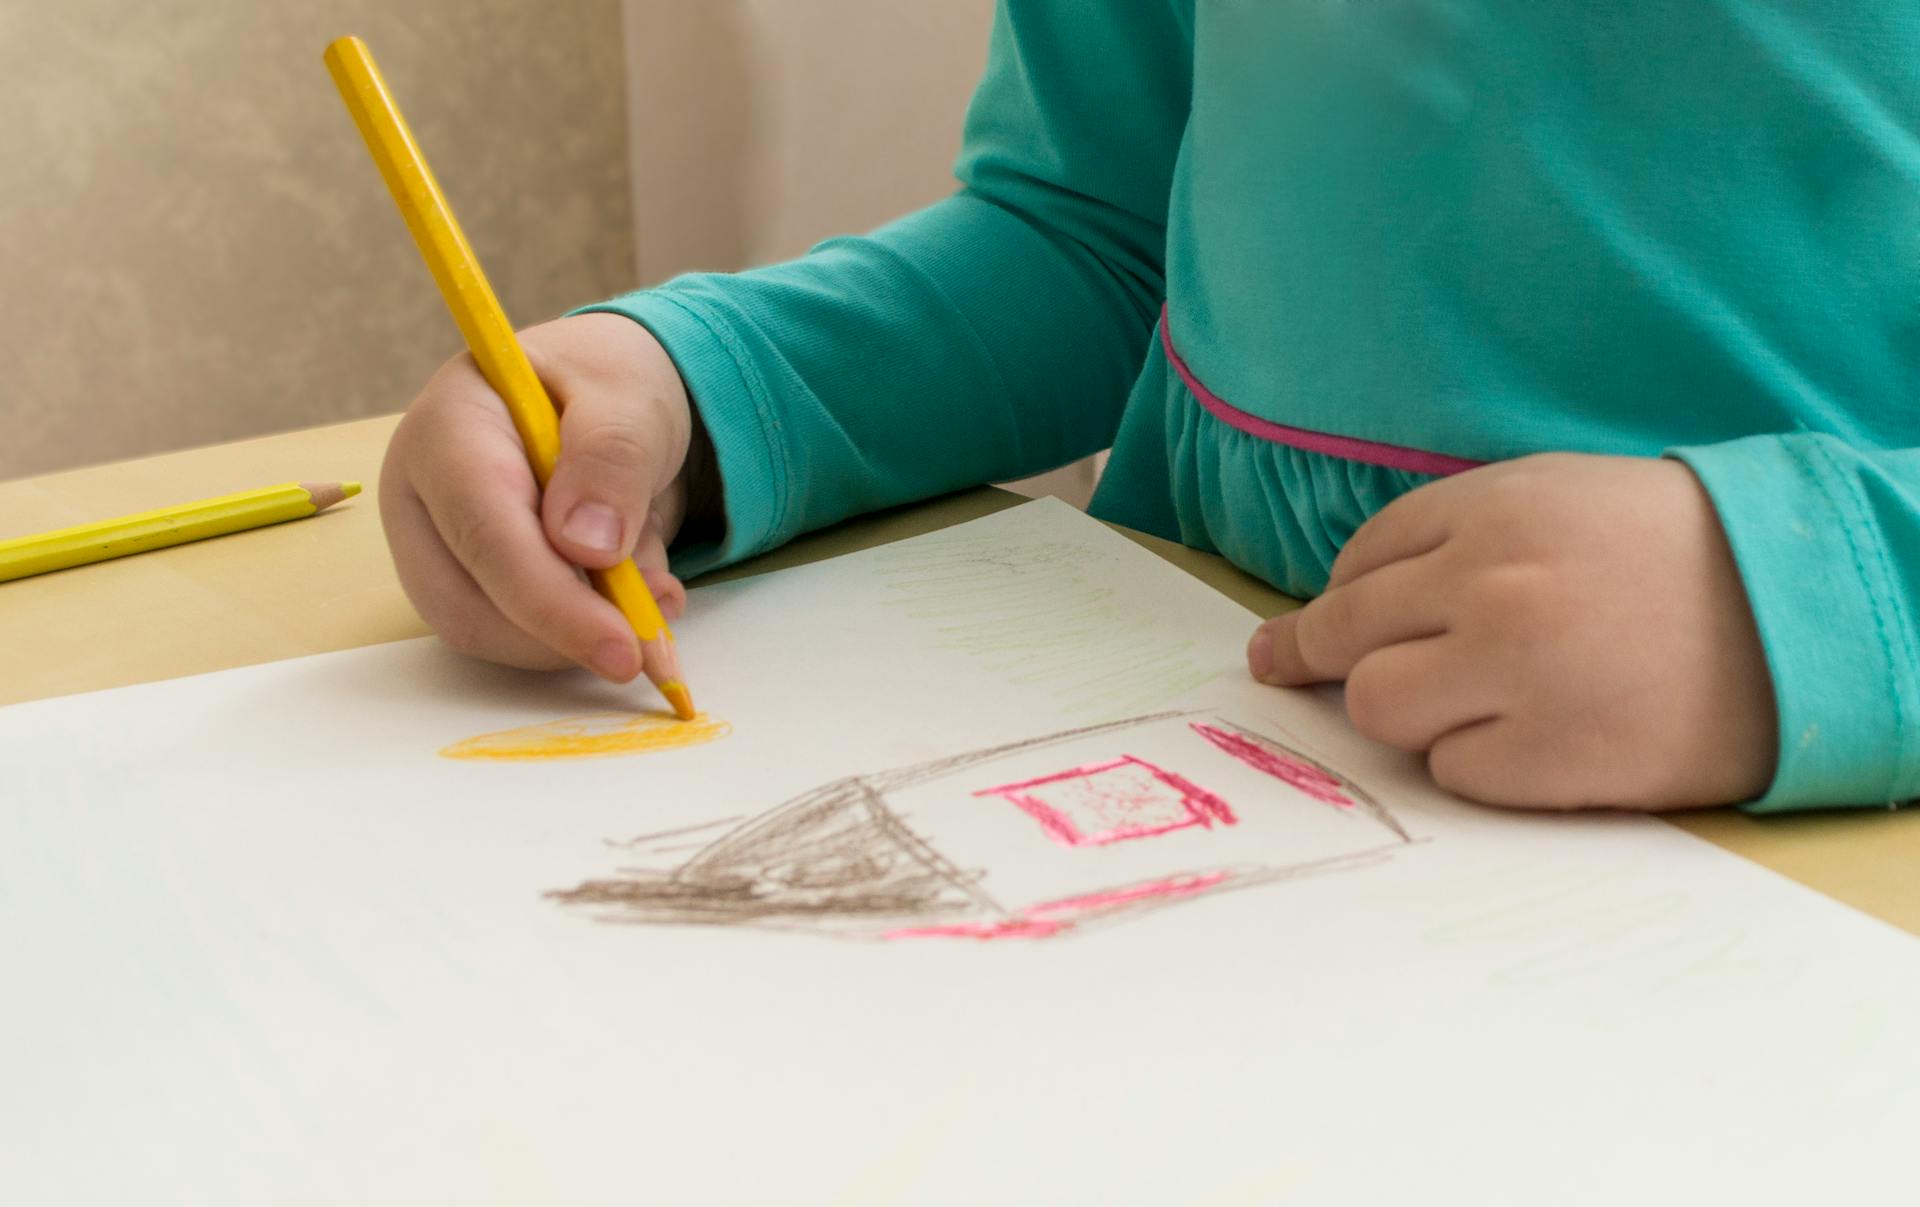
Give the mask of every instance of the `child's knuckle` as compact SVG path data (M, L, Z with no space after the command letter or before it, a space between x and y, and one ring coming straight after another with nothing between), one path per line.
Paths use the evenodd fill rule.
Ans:
M1485 795L1483 786L1484 772L1478 760L1458 746L1444 742L1432 748L1427 758L1430 777L1440 788L1459 796L1476 799Z
M1380 671L1377 661L1364 659L1354 667L1347 680L1345 698L1349 719L1357 731L1371 739L1396 746L1397 695Z
M1507 629L1530 629L1551 610L1551 574L1541 567L1525 563L1501 563L1481 570L1473 576L1468 592L1471 609L1481 619Z
M535 596L524 605L522 616L523 627L531 634L544 640L549 638L558 639L568 636L574 628L572 612L565 605L542 596Z
M443 643L455 652L466 657L481 658L487 656L490 647L484 637L482 626L467 618L455 616L444 618L436 625L436 630Z
M1301 611L1294 629L1295 646L1302 662L1309 668L1316 671L1324 670L1335 660L1338 647L1349 622L1346 612L1347 604L1336 594L1320 598Z
M648 455L650 443L637 426L631 423L610 419L600 421L586 428L576 437L574 450L576 457L596 466L627 473L636 465L643 463Z

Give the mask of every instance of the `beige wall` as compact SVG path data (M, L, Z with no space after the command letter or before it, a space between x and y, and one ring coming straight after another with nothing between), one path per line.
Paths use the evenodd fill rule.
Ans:
M690 268L728 269L790 257L827 235L864 230L943 196L955 187L951 173L966 103L984 65L993 0L626 0L638 261L640 279L651 282Z
M9 0L0 11L0 477L396 410L459 341L318 59L326 40L351 31L369 38L512 315L523 324L626 286L632 277L619 0L405 0L309 0L299 5L246 0Z

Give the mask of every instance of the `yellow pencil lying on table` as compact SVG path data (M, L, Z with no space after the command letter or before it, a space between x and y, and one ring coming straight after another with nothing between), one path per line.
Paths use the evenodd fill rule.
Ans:
M349 37L330 43L323 58L484 377L505 402L543 491L555 467L559 450L558 412L520 345L508 320L367 47L359 38ZM671 631L632 559L608 569L587 571L595 588L624 614L640 641L645 673L684 721L695 717L691 696L682 679Z
M0 582L112 559L311 516L361 492L359 482L336 483L291 483L208 499L29 536L0 541Z

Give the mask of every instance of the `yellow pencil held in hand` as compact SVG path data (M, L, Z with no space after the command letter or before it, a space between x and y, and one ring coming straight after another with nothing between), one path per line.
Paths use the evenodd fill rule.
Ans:
M540 486L546 488L560 453L558 413L516 338L514 331L364 42L350 36L330 43L323 58L483 375L506 404ZM622 612L639 638L646 673L684 721L695 717L691 696L682 680L671 631L632 559L605 570L588 570L595 588Z
M359 482L337 483L291 483L218 497L0 542L0 582L12 580L308 517L360 492Z

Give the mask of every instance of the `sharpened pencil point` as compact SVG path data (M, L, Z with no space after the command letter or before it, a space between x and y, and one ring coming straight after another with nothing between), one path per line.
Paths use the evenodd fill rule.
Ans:
M356 482L304 482L297 485L306 491L316 512L325 510L360 492L360 484Z
M693 720L696 714L690 693L684 685L678 682L670 682L659 686L663 696L670 702L678 719L685 721Z

